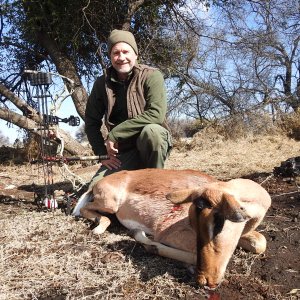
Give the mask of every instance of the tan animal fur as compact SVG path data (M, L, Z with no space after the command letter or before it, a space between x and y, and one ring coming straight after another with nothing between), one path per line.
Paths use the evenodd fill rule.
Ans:
M80 210L82 216L93 221L99 221L99 225L93 231L101 235L110 224L109 218L102 213L115 214L120 222L129 229L136 230L135 238L144 244L147 249L161 255L189 263L197 264L197 279L200 285L204 285L214 288L222 281L227 265L237 245L255 253L263 253L266 248L266 240L263 235L254 230L260 224L271 203L271 199L268 193L258 184L248 179L236 179L226 182L218 181L214 178L198 171L190 170L176 170L145 169L134 171L122 171L108 176L97 182L93 189L93 201L87 203L78 203L73 214L78 215ZM148 239L145 234L153 236L153 241Z

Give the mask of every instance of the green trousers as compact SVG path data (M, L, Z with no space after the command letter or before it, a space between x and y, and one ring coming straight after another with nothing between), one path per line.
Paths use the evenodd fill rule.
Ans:
M136 143L136 147L124 153L120 153L118 157L121 162L121 167L117 169L110 170L106 167L102 165L93 177L91 181L89 186L89 190L91 190L94 184L101 179L106 176L119 171L124 170L134 170L146 168L164 168L164 164L169 154L172 147L172 141L171 136L168 130L161 126L157 124L150 124L145 126L137 139Z

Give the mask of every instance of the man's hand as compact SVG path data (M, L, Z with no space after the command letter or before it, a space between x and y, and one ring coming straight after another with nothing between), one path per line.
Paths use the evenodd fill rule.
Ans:
M107 149L107 154L110 156L116 156L114 155L118 154L118 147L117 143L114 142L108 139L105 141L106 151Z
M110 170L114 169L118 169L121 165L121 161L115 156L118 154L118 147L117 143L114 142L108 139L107 139L105 143L106 148L109 158L110 159L101 161L101 163L105 166Z

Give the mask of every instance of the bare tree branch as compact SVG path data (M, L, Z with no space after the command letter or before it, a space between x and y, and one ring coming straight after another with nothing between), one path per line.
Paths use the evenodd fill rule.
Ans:
M36 122L40 122L40 118L38 114L35 109L34 109L24 101L17 96L17 95L10 91L7 87L0 83L0 94L1 94L8 99L30 119L31 119Z

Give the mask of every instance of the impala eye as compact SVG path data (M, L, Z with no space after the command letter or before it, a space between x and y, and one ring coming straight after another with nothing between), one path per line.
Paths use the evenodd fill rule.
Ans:
M199 197L195 199L194 198L193 202L196 207L201 210L205 209L206 208L212 208L212 207L208 200L207 199L202 197Z

